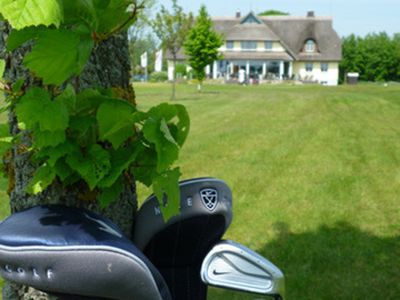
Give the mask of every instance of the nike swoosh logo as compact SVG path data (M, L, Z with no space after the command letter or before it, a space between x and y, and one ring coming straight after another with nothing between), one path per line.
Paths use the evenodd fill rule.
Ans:
M213 271L213 275L217 275L215 276L228 274L231 272L218 272L218 271L214 269Z

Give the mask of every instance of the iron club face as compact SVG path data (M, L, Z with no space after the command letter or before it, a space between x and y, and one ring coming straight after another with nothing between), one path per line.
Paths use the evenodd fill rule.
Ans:
M204 283L214 286L225 288L273 296L277 299L284 299L284 276L280 269L266 259L255 252L237 243L230 241L222 241L213 247L204 260L201 269L201 277Z

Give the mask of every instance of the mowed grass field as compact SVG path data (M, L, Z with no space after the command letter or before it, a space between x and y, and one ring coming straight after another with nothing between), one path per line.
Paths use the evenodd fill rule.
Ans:
M361 85L356 87L286 86L206 86L204 93L198 94L192 85L179 85L176 102L185 104L190 113L192 124L190 136L182 151L180 162L184 178L212 176L224 179L233 189L234 220L225 237L235 240L259 252L280 267L286 275L287 299L317 300L322 299L400 299L400 86ZM166 85L137 84L135 87L139 106L146 107L169 99L170 87ZM225 292L215 289L210 292L209 299L262 299L256 296Z
M176 102L186 105L192 120L190 137L182 150L179 164L184 178L212 176L224 179L233 190L234 220L224 238L235 240L255 250L269 259L282 269L286 277L287 299L317 300L322 299L400 299L400 85L387 86L369 85L332 87L310 86L264 86L206 85L203 93L196 93L196 85L178 85ZM169 99L171 88L168 84L135 84L138 106L144 109ZM212 289L208 299L245 300L265 299L257 296ZM4 191L0 193L2 214L8 213ZM139 198L144 199L149 191L141 187ZM5 191L6 187L4 180L1 185Z

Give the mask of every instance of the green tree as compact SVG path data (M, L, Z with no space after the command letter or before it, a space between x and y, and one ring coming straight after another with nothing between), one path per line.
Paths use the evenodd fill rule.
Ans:
M133 75L138 74L144 74L144 72L140 65L140 56L147 50L149 57L148 55L149 60L148 67L150 73L154 64L154 54L156 50L157 46L157 42L155 37L151 29L151 25L152 11L156 2L153 0L143 0L144 8L138 16L137 21L128 29L129 49L130 55Z
M196 20L195 26L193 26L189 32L186 40L184 44L185 52L188 56L188 60L199 82L198 89L201 92L202 84L205 78L205 67L211 64L215 61L221 59L221 55L218 49L223 45L223 40L221 36L213 30L213 25L211 20L204 5L202 5L199 12L199 15Z
M343 57L340 66L340 80L343 82L345 79L347 73L352 72L356 72L361 74L363 70L363 63L362 65L363 57L361 56L360 39L353 34L342 39L342 53Z
M193 21L192 15L184 13L182 7L177 4L177 0L172 0L172 12L168 11L165 6L161 6L161 10L157 14L154 21L152 22L152 26L156 34L161 41L163 48L167 50L172 57L172 61L174 70L174 74L172 82L172 92L171 99L174 100L176 96L176 76L175 69L178 53L181 49L185 40L186 36L192 25Z
M396 33L393 38L394 51L395 55L395 60L394 64L396 65L395 72L395 76L397 81L400 81L400 33Z
M260 16L285 16L289 15L289 13L280 11L278 10L267 10L258 14Z
M141 12L138 16L137 19L134 24L132 24L128 30L128 36L130 43L137 41L135 40L140 40L149 35L149 31L151 24L152 11L153 11L156 0L143 0L143 7L144 7Z
M364 37L358 37L353 35L343 38L342 42L343 58L340 64L340 73L342 81L345 77L345 74L349 72L358 72L360 75L360 79L366 81L396 81L400 80L399 74L400 56L399 36L395 34L393 38L384 32L377 34L369 34Z

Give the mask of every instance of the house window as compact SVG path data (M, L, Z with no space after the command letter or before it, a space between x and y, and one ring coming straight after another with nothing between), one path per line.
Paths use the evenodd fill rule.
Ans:
M311 53L312 52L316 52L316 43L312 40L307 40L305 46L305 52L307 52Z
M229 49L233 49L234 47L234 42L232 41L227 41L226 44L226 48Z
M321 63L321 71L323 72L327 72L328 70L328 63Z
M257 48L257 42L255 41L243 41L242 40L241 45L242 50L256 50Z
M272 50L273 46L273 43L270 41L266 41L264 47L265 45L265 49L268 50Z
M313 64L311 63L306 63L305 66L306 71L308 72L312 72L313 70Z

